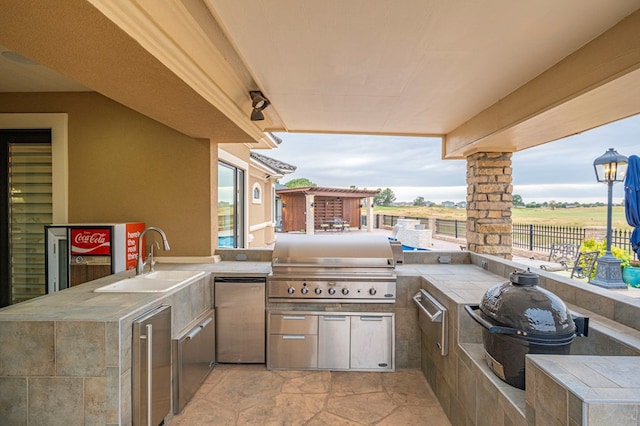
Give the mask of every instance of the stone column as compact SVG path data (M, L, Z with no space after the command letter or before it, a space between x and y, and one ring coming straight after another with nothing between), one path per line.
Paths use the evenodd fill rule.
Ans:
M511 153L476 153L467 157L467 246L468 250L478 253L493 255L508 259L512 259L512 222L511 218L512 196L512 182Z

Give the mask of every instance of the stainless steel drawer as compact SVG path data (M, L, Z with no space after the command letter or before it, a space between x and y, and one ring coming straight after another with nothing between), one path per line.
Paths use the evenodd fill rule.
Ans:
M318 342L317 335L293 334L271 334L269 337L269 368L276 369L284 368L289 369L313 369L317 368L317 362Z
M290 313L292 314L271 314L270 317L269 333L274 334L292 334L313 335L317 335L318 331L318 318L316 315L300 314Z

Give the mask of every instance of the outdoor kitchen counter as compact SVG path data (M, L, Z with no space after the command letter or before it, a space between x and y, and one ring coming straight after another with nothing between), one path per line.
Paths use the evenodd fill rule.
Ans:
M188 269L209 272L200 278L166 292L150 293L117 293L93 292L98 288L136 274L133 270L109 276L28 301L0 309L0 401L0 412L5 424L27 424L27 419L35 419L43 424L131 424L132 401L131 394L132 360L132 324L135 318L161 304L172 306L171 324L173 335L177 335L197 317L212 308L212 276L266 276L270 270L270 262L221 262L214 264L156 264L157 269Z
M482 418L486 424L497 424L508 419L514 424L530 424L529 415L535 411L535 418L556 419L557 424L591 424L595 425L622 424L636 425L640 414L640 379L636 373L640 367L640 331L624 325L581 307L566 303L570 310L590 318L590 336L586 338L577 337L572 348L572 355L527 355L527 391L522 391L499 380L489 369L485 360L480 328L460 309L467 304L478 304L488 288L509 281L505 276L489 271L502 269L506 274L513 269L513 264L506 262L500 265L489 262L488 271L476 264L404 264L395 269L399 277L422 277L421 285L453 313L451 342L460 346L458 351L450 349L448 357L459 357L461 361L444 363L437 358L433 359L434 364L444 369L437 373L448 377L447 365L464 365L468 367L457 371L458 381L466 384L456 397L463 413L447 413L457 419L464 417L474 419ZM603 299L597 298L589 305L596 308L604 303ZM443 392L446 400L457 391L453 388ZM478 394L482 394L483 404L475 403ZM607 352L590 355L591 351L603 351ZM431 383L438 395L438 384ZM425 377L436 375L426 370ZM492 407L492 411L483 409L486 405ZM562 289L558 283L553 290ZM465 392L467 388L477 392Z
M67 321L117 321L143 308L152 306L168 296L185 288L182 286L168 292L160 293L122 293L94 292L95 289L134 275L134 271L130 270L85 283L51 294L25 302L0 309L0 321L18 321L22 320L35 321L41 320L46 321L62 320ZM156 263L156 270L189 270L210 272L214 276L266 277L271 271L270 262L228 261L223 261L213 264Z
M470 264L407 264L396 267L396 276L416 276L423 277L426 282L426 289L438 299L447 298L456 304L475 304L479 303L486 290L492 286L507 281L504 277L485 270L478 266Z

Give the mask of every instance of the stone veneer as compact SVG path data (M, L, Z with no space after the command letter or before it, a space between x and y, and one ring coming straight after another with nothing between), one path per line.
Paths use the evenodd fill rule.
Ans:
M194 318L212 308L212 287L210 274L186 287L166 294L147 305L140 305L129 311L128 306L136 305L135 299L143 300L144 296L133 297L129 292L97 296L80 288L93 285L87 284L13 306L0 312L0 425L54 424L65 425L93 424L98 425L131 425L131 369L132 323L135 318L161 304L172 305L172 330L180 331ZM111 276L95 281L107 284L115 280ZM99 298L106 301L99 306L92 302ZM33 312L42 312L38 318Z
M466 237L468 250L480 254L489 254L509 259L512 257L512 226L511 217L512 195L512 183L511 153L476 153L467 157L467 230Z

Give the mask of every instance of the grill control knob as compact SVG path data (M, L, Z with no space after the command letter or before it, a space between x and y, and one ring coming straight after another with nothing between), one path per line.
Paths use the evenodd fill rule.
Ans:
M329 287L328 292L330 295L334 295L336 291L335 288L330 288Z
M371 288L369 291L369 294L373 296L374 295L378 292L377 291L375 288Z
M309 290L307 287L303 287L301 290L302 295L303 294L307 294Z
M295 288L294 287L290 287L287 289L287 293L289 294L293 294L295 292Z
M319 288L317 288L314 290L315 294L320 295L322 292L323 291Z
M349 294L349 290L347 288L343 288L342 290L342 294L345 295Z

